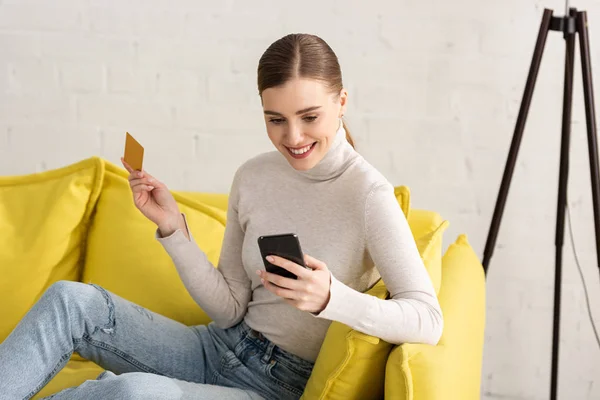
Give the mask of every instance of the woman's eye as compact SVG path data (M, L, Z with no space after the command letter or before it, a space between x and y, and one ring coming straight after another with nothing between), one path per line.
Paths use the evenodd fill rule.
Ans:
M277 125L281 124L285 122L285 119L281 118L273 118L269 120L272 123ZM307 122L313 122L319 117L315 116L305 116L307 117L303 117L303 120Z

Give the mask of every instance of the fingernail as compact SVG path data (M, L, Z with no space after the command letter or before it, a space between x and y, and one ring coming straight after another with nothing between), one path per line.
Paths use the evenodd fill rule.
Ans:
M139 178L140 177L142 176L141 172L137 172L136 174Z
M149 186L149 189L152 190L154 189L154 186Z
M261 279L261 283L264 285L265 284L265 280L263 279Z
M261 273L260 270L256 270L256 274L260 276Z
M267 261L272 262L274 261L274 258L272 256L268 256L266 257Z
M149 182L151 183L155 181L151 178L149 178L148 181Z

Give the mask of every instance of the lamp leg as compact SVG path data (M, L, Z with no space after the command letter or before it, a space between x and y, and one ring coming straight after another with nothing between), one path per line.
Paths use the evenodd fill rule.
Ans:
M554 400L557 398L558 370L560 325L562 268L562 254L564 238L564 230L568 180L571 125L573 83L573 74L575 39L576 32L565 33L565 42L566 46L565 57L563 100L562 130L558 190L557 213L556 212L555 263L554 304L552 358L550 399ZM570 9L570 17L575 17L577 12L575 9Z
M577 30L579 34L580 50L585 107L590 169L593 203L596 246L598 265L600 270L600 181L596 122L590 57L587 13L583 11L578 13L577 18Z
M504 171L502 180L498 195L492 220L485 247L482 265L486 274L488 269L489 263L493 253L510 185L516 162L533 93L552 17L552 10L545 9L542 19L527 79L514 132Z

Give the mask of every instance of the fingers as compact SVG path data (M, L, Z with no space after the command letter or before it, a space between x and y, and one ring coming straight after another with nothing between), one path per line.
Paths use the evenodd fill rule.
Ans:
M277 286L286 289L296 290L300 289L301 285L298 280L285 277L276 274L258 270L257 273L263 279L260 281L264 281L272 283Z
M131 172L128 178L130 181L136 179L142 178L146 176L146 174L142 171L134 171L132 172Z
M313 257L306 254L304 256L305 264L310 268L314 270L327 270L327 267L325 263Z
M133 173L134 171L132 167L124 160L124 157L121 157L121 161L126 170L130 173Z
M155 182L152 178L135 178L129 181L132 188L138 185L143 184L150 186L154 186Z
M137 193L141 191L151 191L155 189L154 180L150 178L136 178L138 179L133 179L128 182L130 182L130 186L133 192Z
M138 184L143 182L150 186L157 188L164 188L165 186L164 184L145 171L137 171L133 170L128 177L128 179L132 187Z
M156 186L163 186L162 182L161 182L152 175L150 174L146 171L142 171L142 176L150 178L155 185Z
M125 161L123 157L121 157L121 161L124 167L129 173L128 179L130 180L130 181L135 179L144 177L146 175L144 171L141 171L135 170Z
M138 193L143 191L147 191L149 192L155 189L155 187L143 184L140 184L132 188L133 192L134 193Z
M274 284L266 279L264 277L261 281L266 289L278 296L283 298L292 300L296 299L298 292L284 287L280 287L279 285ZM285 278L288 279L290 278Z
M148 174L143 171L135 171L121 156L121 161L126 170L130 173L128 179L133 193L136 194L143 192L150 192L156 188L156 180Z
M284 258L277 256L271 255L267 257L267 261L273 264L281 267L287 270L300 278L305 278L309 276L310 271L303 267L291 261Z

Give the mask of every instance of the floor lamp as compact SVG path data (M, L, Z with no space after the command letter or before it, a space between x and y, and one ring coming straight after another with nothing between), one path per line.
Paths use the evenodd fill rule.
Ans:
M562 131L558 191L557 212L556 216L554 306L552 359L551 388L551 399L556 400L557 394L560 316L562 265L562 251L564 234L567 186L569 163L569 147L571 128L572 95L575 42L577 34L579 38L586 120L593 205L597 259L600 267L600 181L593 90L590 58L587 13L570 8L567 3L568 14L563 17L555 17L552 10L545 9L543 15L511 144L488 235L483 258L483 264L486 275L497 237L522 137L547 36L549 31L563 32L566 48L563 99Z

